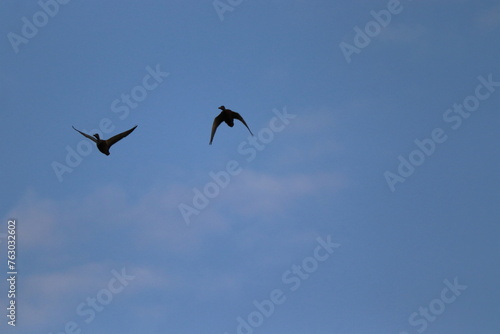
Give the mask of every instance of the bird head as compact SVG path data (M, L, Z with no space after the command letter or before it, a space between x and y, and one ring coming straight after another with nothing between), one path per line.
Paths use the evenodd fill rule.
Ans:
M225 110L226 109L225 106L221 105L223 106L218 107L218 109Z
M97 138L99 141L100 139L99 134L94 134L93 136Z

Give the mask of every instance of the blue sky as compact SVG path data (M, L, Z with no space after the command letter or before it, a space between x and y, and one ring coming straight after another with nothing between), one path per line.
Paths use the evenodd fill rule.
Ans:
M308 1L302 0L228 1L20 1L0 2L0 102L2 111L0 231L1 277L7 277L7 221L17 219L16 328L7 325L8 281L0 280L1 333L327 333L356 334L473 333L496 334L499 330L499 178L500 74L500 7L496 1L450 0L420 1ZM101 131L105 139L138 124L135 131L113 147L107 157L71 128ZM210 147L210 128L221 104L242 114L255 136L251 137L241 122L230 128L222 123Z

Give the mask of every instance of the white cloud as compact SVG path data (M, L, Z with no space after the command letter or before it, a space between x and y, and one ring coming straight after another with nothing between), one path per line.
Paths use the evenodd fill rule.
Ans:
M247 170L236 178L234 182L228 189L229 207L241 214L246 216L263 215L278 215L283 213L288 209L296 206L299 199L306 198L311 195L324 192L331 194L335 192L345 185L343 178L333 173L303 174L298 173L279 176L267 173L261 173L251 170Z
M143 293L145 287L149 289L167 289L170 284L170 278L163 273L160 275L149 268L137 266L110 265L104 261L100 263L92 262L57 271L46 272L28 275L24 274L22 282L23 291L20 295L19 302L22 306L23 316L22 321L24 327L40 329L45 327L54 332L61 330L68 321L73 321L81 325L85 324L81 314L77 314L77 307L82 303L87 303L87 298L95 298L101 289L109 289L108 284L115 277L113 271L121 273L123 268L126 275L135 276L122 291L115 294L111 303L104 306L108 307L116 300L126 298L125 294ZM123 292L124 296L120 296Z
M62 239L58 237L59 234L56 227L57 223L62 218L58 209L57 203L53 200L40 198L33 190L28 190L25 195L14 208L12 208L4 218L4 222L8 218L16 219L18 235L22 235L22 244L24 249L28 248L47 247L53 248L61 244Z

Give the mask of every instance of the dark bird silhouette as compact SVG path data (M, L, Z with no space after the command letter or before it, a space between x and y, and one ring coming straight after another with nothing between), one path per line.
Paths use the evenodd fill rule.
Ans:
M84 136L96 143L97 147L99 151L106 155L110 155L109 148L110 150L111 146L120 140L127 136L132 132L134 131L137 126L137 125L132 128L131 129L116 135L106 140L101 139L98 134L94 134L93 137L78 130L72 126L74 130L75 130Z
M243 123L252 135L253 137L253 134L243 118L240 114L229 109L227 109L223 106L219 106L221 107L217 108L222 110L220 114L216 117L215 117L212 128L210 142L209 144L211 145L216 131L219 125L223 122L225 122L229 127L233 127L234 125L234 119L237 119Z

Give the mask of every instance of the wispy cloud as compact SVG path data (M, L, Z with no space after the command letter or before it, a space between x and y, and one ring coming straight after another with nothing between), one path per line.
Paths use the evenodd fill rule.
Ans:
M86 323L84 313L78 311L79 307L83 310L82 304L88 303L88 298L95 298L104 289L110 289L110 282L114 279L113 286L121 284L116 278L121 272L134 278L122 289L130 295L143 293L145 285L149 289L168 289L170 282L167 275L158 275L146 267L134 266L122 267L118 265L112 265L104 262L99 263L92 262L81 265L69 267L63 270L24 275L22 286L24 290L20 298L20 302L23 306L23 328L41 329L39 328L55 331L65 327L66 323L72 321L83 327ZM125 295L119 298L127 298ZM107 306L107 304L99 306Z
M58 238L59 233L57 227L58 222L62 218L60 208L56 202L50 199L41 198L33 189L29 189L24 196L8 213L3 219L14 218L18 220L18 230L22 236L23 248L31 249L39 247L46 247L53 248L59 246L62 242L61 238Z
M296 173L282 176L259 172L249 170L241 175L239 179L235 181L234 186L229 189L230 207L239 213L246 216L252 216L257 214L260 216L264 213L273 215L282 214L291 208L295 206L300 199L305 198L313 194L320 194L325 191L330 194L341 188L344 184L344 180L338 175L331 173L319 173L315 175Z

